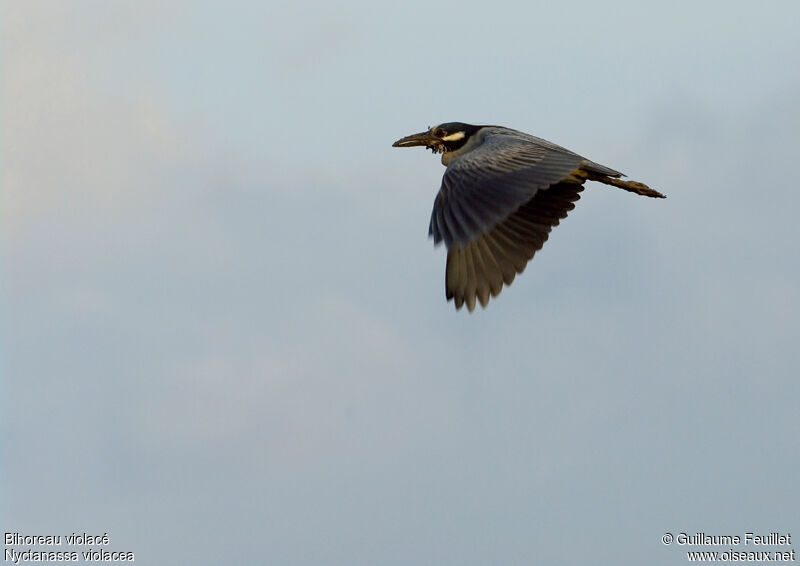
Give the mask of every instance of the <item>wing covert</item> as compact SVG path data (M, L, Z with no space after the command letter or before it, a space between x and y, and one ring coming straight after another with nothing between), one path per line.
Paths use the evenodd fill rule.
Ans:
M465 245L487 232L533 198L537 193L563 180L583 163L585 158L549 142L511 130L488 127L478 133L478 145L453 158L447 168L434 204L429 231L437 244L443 240L448 248Z

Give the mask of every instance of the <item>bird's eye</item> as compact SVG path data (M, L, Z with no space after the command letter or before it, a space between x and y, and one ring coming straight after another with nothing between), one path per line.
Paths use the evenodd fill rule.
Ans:
M444 129L440 128L436 128L434 132L434 135L441 138L445 137L446 133L447 133Z

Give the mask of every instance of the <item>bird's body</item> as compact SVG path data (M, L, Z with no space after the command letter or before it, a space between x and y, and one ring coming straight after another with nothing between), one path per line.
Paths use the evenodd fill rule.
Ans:
M395 147L424 146L442 155L442 163L447 167L433 208L429 231L436 245L443 241L448 249L446 273L446 297L459 309L465 303L471 312L478 300L483 307L520 273L547 239L552 228L573 209L586 180L594 180L647 196L663 198L662 194L640 183L620 180L622 173L591 161L569 150L540 138L501 126L478 126L456 122L442 124L419 134L408 136L394 143Z

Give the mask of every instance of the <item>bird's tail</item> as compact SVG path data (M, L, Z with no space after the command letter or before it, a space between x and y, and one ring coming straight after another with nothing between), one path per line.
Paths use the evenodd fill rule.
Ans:
M611 177L605 175L589 172L585 172L587 179L618 187L623 189L640 195L656 198L666 198L666 196L642 183L634 181L624 181L620 179Z

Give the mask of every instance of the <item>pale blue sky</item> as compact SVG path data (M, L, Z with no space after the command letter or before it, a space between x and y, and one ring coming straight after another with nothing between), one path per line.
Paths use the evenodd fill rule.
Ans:
M800 124L800 8L797 3L708 2L699 4L458 2L215 3L148 2L6 2L2 9L2 377L2 530L29 534L110 533L113 550L133 550L140 564L431 565L510 564L683 564L685 549L661 544L663 533L800 532L800 429L797 343L800 331L796 165ZM444 168L428 151L391 149L394 139L452 120L510 126L552 140L668 194L662 202L593 184L521 277L484 311L458 313L444 299L444 252L426 239L428 218Z

